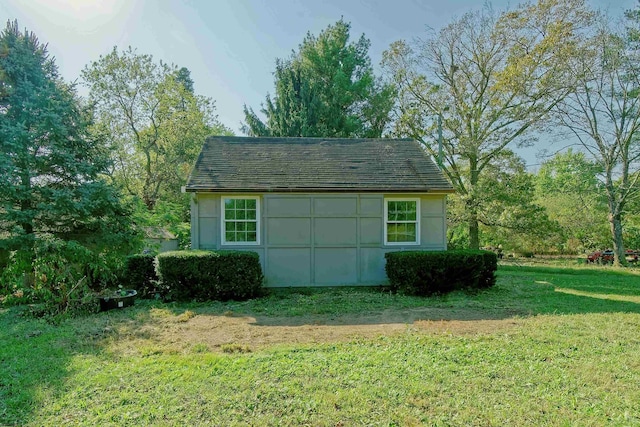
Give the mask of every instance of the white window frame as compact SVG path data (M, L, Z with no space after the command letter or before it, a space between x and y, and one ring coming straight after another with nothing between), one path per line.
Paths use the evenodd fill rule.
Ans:
M221 244L227 246L255 246L260 245L261 223L261 214L260 197L256 196L221 196L220 200L221 208L221 215L220 219L221 225ZM230 242L226 241L226 222L228 221L225 216L226 212L225 213L226 200L256 200L256 242L240 242L236 241Z
M402 197L394 197L392 198L384 198L384 245L391 246L420 246L421 224L420 206L421 202L420 198ZM412 242L388 242L388 226L389 222L394 223L416 223L416 241ZM416 221L388 221L388 206L389 202L416 202Z

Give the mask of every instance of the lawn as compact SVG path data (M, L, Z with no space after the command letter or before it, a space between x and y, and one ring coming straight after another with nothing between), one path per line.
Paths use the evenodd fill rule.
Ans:
M609 268L557 267L501 265L496 287L477 293L460 292L427 299L395 295L371 289L288 290L254 301L200 304L165 304L147 301L130 308L66 320L58 326L22 315L27 307L0 308L0 425L132 425L284 425L341 426L364 425L640 425L640 272Z

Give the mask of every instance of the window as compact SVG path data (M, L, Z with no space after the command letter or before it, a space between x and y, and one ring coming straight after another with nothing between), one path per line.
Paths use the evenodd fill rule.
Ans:
M385 241L385 245L418 245L420 242L420 229L419 225L420 215L419 208L420 206L419 199L385 199Z
M245 245L250 244L255 245L259 244L259 221L260 217L259 204L259 199L256 197L222 197L222 244L229 245Z

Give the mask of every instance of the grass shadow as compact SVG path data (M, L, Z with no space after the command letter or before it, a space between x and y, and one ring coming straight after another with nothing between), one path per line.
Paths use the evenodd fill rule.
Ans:
M86 314L52 323L42 318L37 318L28 313L30 308L26 305L0 309L0 382L0 425L27 425L43 406L56 401L73 387L68 381L75 375L75 371L84 367L77 367L77 361L91 359L98 370L101 363L112 363L114 356L107 347L110 339L123 337L118 332L122 326L128 324L142 325L150 320L149 311L147 307L135 307L107 312ZM103 376L109 381L110 373L105 372Z
M292 290L282 299L288 302L295 302L294 307L273 305L271 311L263 314L260 309L247 313L256 316L256 326L319 324L334 325L352 324L356 325L395 322L409 323L418 320L446 321L451 320L471 321L504 319L517 316L522 317L544 314L574 314L626 312L640 313L640 275L628 271L561 268L511 267L499 269L497 285L492 288L476 291L462 291L426 298L389 294L373 289L336 290L314 291L306 290L299 294Z
M27 306L0 310L0 393L0 425L24 425L32 414L38 407L44 397L49 398L61 393L69 373L71 359L76 355L100 352L99 348L88 344L78 337L77 331L66 322L55 325L29 315Z
M44 321L23 316L24 306L0 310L0 425L27 425L41 405L56 401L56 397L67 393L72 385L67 384L74 373L76 358L89 359L93 370L99 370L103 363L111 366L123 355L114 353L109 344L126 342L129 338L152 341L162 339L157 331L149 326L163 326L160 316L167 316L178 334L190 325L192 316L241 317L249 319L250 327L320 325L347 327L359 325L410 323L420 320L445 321L469 321L494 320L552 314L563 315L598 313L640 313L640 275L632 271L609 269L522 267L499 268L497 285L492 288L474 292L459 292L427 298L399 295L377 288L280 289L262 298L240 302L172 303L168 304L152 301L139 301L134 307L65 321L55 326Z
M586 268L520 267L508 266L499 268L497 285L490 289L468 292L462 291L425 298L395 294L378 287L294 288L275 288L262 298L240 302L235 301L186 304L182 303L168 304L162 306L179 316L186 308L205 316L231 316L252 318L254 326L289 326L320 325L335 326L410 323L420 320L445 321L455 320L460 321L493 320L532 316L543 314L571 314L633 312L640 312L640 274L616 269L599 270Z
M411 323L417 320L447 321L452 320L472 321L479 320L495 320L544 314L571 314L633 312L640 312L640 275L634 271L612 269L600 270L591 268L534 267L500 266L497 285L489 289L474 291L461 291L424 298L395 294L379 287L291 288L271 288L265 297L247 301L166 304L162 306L177 315L188 309L195 311L198 315L250 317L255 319L254 326L351 325L366 325L392 323Z
M502 295L495 299L505 304L517 305L533 314L547 314L551 313L566 314L606 313L621 312L640 312L640 275L633 271L610 269L604 271L591 268L508 267L499 269L497 290L502 290ZM509 297L514 300L509 302Z

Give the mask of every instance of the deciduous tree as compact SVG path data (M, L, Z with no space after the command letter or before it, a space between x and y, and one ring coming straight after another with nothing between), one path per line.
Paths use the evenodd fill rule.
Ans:
M131 47L121 52L117 49L93 62L83 70L82 75L85 83L90 89L90 99L96 111L98 122L94 130L105 137L113 151L115 160L111 175L117 182L122 184L128 193L142 200L151 211L160 198L174 201L179 199L180 191L207 135L212 134L230 134L229 130L219 123L215 114L213 100L193 94L193 82L187 69L168 65L162 62L156 63L150 55L139 54Z
M617 264L625 264L623 233L624 216L627 212L627 205L631 198L638 197L638 180L640 176L640 145L637 134L640 129L640 58L638 48L637 28L640 24L640 7L634 11L626 12L627 28L604 20L600 22L592 35L584 40L579 53L572 58L572 78L575 84L569 96L555 109L560 124L572 133L601 169L599 176L605 193L610 231Z
M587 157L585 153L570 149L565 152L559 153L542 164L535 178L535 198L537 203L545 208L550 218L558 223L562 231L562 238L558 249L570 253L609 247L609 241L606 218L601 214L607 210L603 186L599 182L598 177L602 172L602 168L592 160Z
M399 89L398 116L395 133L420 140L430 154L438 158L438 120L442 123L443 170L454 186L464 208L462 220L467 224L470 248L479 247L479 225L485 220L493 202L482 183L484 177L499 169L504 153L517 144L529 144L535 140L535 130L544 126L551 110L569 91L572 82L567 79L569 62L581 26L586 23L590 15L582 0L541 0L534 4L526 3L511 11L497 15L490 9L468 13L425 39L419 39L411 44L401 41L395 43L384 53L383 65ZM495 185L504 185L498 180Z

